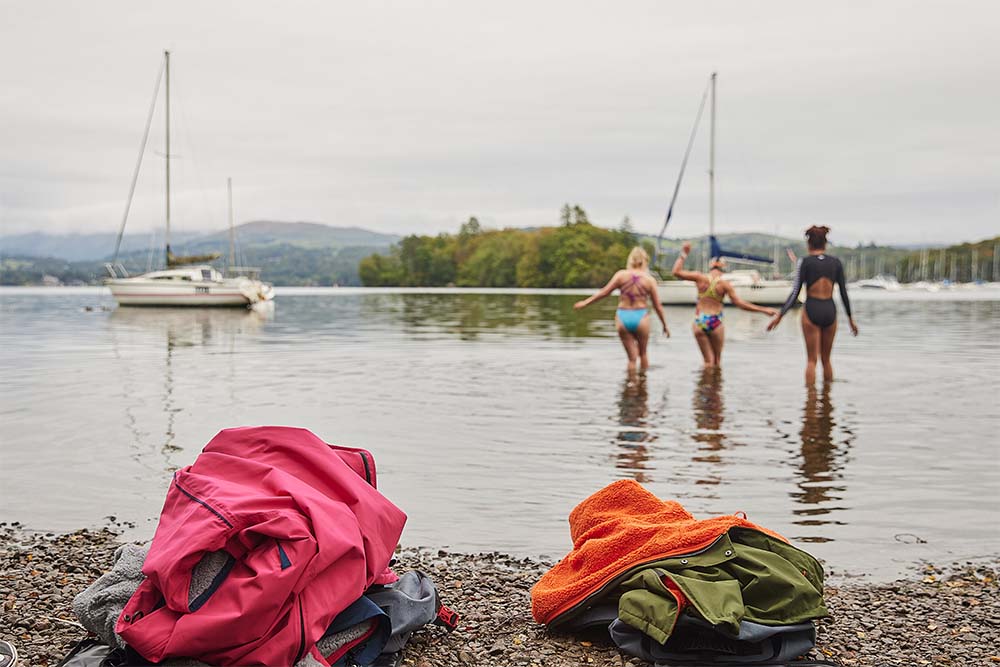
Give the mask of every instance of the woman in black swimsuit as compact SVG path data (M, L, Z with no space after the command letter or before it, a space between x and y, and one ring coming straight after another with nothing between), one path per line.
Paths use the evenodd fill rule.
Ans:
M779 324L782 318L795 302L804 282L807 292L804 312L801 319L807 354L807 363L805 377L807 385L814 385L817 359L822 359L825 383L833 380L833 372L830 357L837 326L837 314L833 299L834 282L838 285L843 305L848 317L852 334L857 336L858 329L853 318L847 292L843 267L838 258L825 254L829 228L824 226L813 226L806 231L809 253L798 262L795 280L791 294L778 315L769 324L766 330L771 331Z

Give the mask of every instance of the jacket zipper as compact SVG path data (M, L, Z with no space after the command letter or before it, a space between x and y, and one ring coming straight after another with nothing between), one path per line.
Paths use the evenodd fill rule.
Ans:
M234 525L224 516L218 511L206 502L198 498L181 486L176 478L177 474L175 472L174 475L173 480L176 487L185 495L192 500L198 503L206 508L226 524L230 529Z
M299 614L300 628L300 645L293 664L297 664L304 654L305 650L306 637L305 635L304 618L302 608L301 596L297 601Z
M367 458L364 452L360 451L359 450L359 454L362 460L364 466L365 474L365 478L367 482L371 485L372 481L371 476L369 465Z

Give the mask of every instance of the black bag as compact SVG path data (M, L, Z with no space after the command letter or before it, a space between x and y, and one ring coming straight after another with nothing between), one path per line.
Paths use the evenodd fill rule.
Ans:
M153 665L148 661L133 650L126 648L113 648L96 638L87 638L78 642L56 667L135 667Z

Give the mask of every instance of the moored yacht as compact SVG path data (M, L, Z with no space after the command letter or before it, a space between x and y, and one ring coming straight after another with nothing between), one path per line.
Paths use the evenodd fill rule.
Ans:
M132 277L113 278L106 281L116 301L123 306L249 306L259 302L271 300L274 291L270 284L245 276L225 277L216 269L209 265L194 265L155 271Z
M235 259L235 232L232 211L232 194L231 179L228 186L230 227L230 277L224 277L222 273L207 263L220 257L220 253L184 257L173 255L170 246L170 77L169 51L165 51L161 76L165 74L166 151L164 155L166 166L165 269L132 276L117 259L147 140L159 89L159 75L147 121L145 131L112 261L105 265L110 276L105 282L118 304L124 306L250 306L273 298L273 286L259 280L259 269L233 266Z
M716 87L717 74L713 72L702 98L682 162L666 217L657 240L657 257L663 257L663 237L672 215L686 166L706 102L710 95L711 109L710 113L709 186L709 237L712 257L725 258L734 263L761 266L777 266L777 248L773 259L743 253L726 251L722 249L715 235L714 217ZM760 305L781 305L786 301L793 285L792 281L784 278L764 278L757 269L739 269L726 272L724 279L738 290L741 298ZM668 305L693 305L698 302L696 282L683 280L658 280L658 290L661 303ZM804 301L804 290L799 297L799 302Z

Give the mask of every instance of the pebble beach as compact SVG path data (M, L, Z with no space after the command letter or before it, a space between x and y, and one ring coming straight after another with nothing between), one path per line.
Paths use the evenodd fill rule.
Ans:
M825 595L831 616L819 622L817 647L808 658L843 666L922 665L973 666L1000 665L1000 561L926 565L915 567L912 577L888 583L849 582L828 587ZM543 667L647 665L599 639L553 635L531 618L529 589L553 563L495 553L466 554L426 548L401 548L397 556L396 571L420 569L437 583L443 602L460 614L460 626L451 634L438 627L428 627L415 635L404 654L403 664L415 667L514 666ZM15 525L0 525L0 598L3 602L0 637L16 645L22 665L55 666L86 633L73 616L71 600L112 566L113 552L122 541L114 527L61 534L42 534L26 531Z

